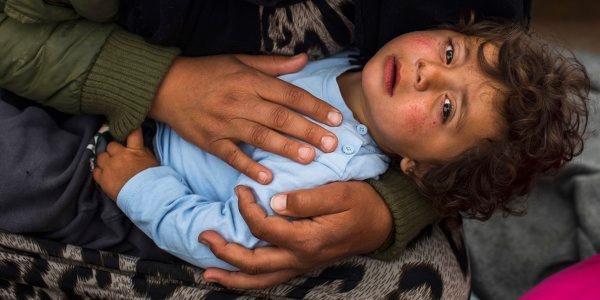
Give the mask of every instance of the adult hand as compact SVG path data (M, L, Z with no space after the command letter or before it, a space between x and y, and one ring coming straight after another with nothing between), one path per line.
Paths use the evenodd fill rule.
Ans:
M298 71L307 63L307 56L303 54L292 57L272 56L226 55L203 57L177 57L160 86L148 116L168 124L184 138L225 161L240 171L264 185L272 180L272 174L268 169L254 161L243 153L236 142L244 142L273 153L283 155L301 163L309 163L314 159L315 151L311 144L326 152L333 151L337 145L337 139L334 134L303 117L299 112L328 125L335 126L340 124L342 117L338 110L297 87L274 77L280 74ZM303 143L282 135L281 132L309 143Z
M291 221L277 216L268 216L256 202L251 191L245 187L238 187L239 208L242 215L255 236L272 244L274 246L252 249L248 249L234 243L229 243L214 231L203 232L200 236L200 241L208 245L217 257L239 268L241 272L234 272L213 268L207 269L204 274L205 280L234 288L263 288L284 282L298 275L349 256L374 251L384 243L392 231L393 223L391 214L386 204L371 186L361 181L331 183L314 189L291 192L275 196L271 202L271 206L278 214L299 218Z
M127 181L140 172L150 167L159 166L158 162L150 150L144 147L141 128L138 128L127 137L126 147L116 142L112 142L107 145L106 151L99 154L96 160L96 165L93 172L93 177L110 199L116 200L118 194Z

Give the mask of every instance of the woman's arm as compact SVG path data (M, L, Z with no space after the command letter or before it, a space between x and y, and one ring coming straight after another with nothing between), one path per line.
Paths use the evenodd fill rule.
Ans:
M74 15L63 16L67 20L50 20L27 23L21 18L13 18L6 14L0 14L0 35L3 45L0 49L0 87L11 91L23 97L71 114L97 114L107 116L119 139L140 125L149 109L157 87L178 51L177 49L152 46L136 36L119 29L115 24L99 23L79 18L72 10L62 7L59 11L70 12Z
M0 86L21 96L72 114L96 114L106 116L111 126L111 131L118 140L124 140L128 133L140 126L147 114L169 124L194 144L216 155L255 180L270 181L272 174L268 169L251 160L240 151L236 143L242 141L303 163L312 161L315 151L309 143L327 152L333 150L338 143L335 135L301 116L298 111L326 124L336 126L341 120L341 115L332 107L301 89L288 84L272 76L298 70L306 63L306 55L291 58L277 57L224 56L191 58L177 57L178 49L149 45L139 37L124 31L112 24L102 24L80 19L69 21L25 24L0 13L0 35L3 47L0 47ZM293 136L305 142L290 139L280 133Z

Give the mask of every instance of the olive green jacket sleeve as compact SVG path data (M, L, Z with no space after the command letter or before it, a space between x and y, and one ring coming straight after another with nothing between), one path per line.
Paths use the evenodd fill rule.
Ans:
M423 229L428 225L434 223L439 220L438 214L431 204L419 193L414 185L407 176L400 171L394 168L390 168L386 173L381 176L379 180L369 180L367 181L385 200L392 214L394 223L394 230L393 235L388 242L375 252L371 254L372 257L383 260L391 260L399 257L403 252L409 242Z
M72 1L84 3L77 9L66 1L22 1L0 0L0 82L0 86L19 95L65 112L76 114L84 113L106 115L111 126L111 130L118 139L123 139L131 131L140 125L149 110L159 84L174 58L178 53L177 49L154 46L146 43L140 38L121 29L116 24L95 22L81 17L80 11L92 16L91 19L101 20L110 19L111 11L98 9L103 15L93 17L93 11L86 1ZM105 2L88 1L99 5ZM47 4L60 2L60 5ZM106 1L114 5L115 1Z

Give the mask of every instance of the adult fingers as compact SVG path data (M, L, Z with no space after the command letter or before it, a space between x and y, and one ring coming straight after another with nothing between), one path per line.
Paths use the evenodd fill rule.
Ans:
M245 273L250 274L261 274L289 269L293 269L298 267L298 262L294 255L285 249L274 247L261 247L254 249L249 249L235 243L231 243L225 240L217 233L213 231L207 231L201 233L199 237L200 242L208 246L215 256L224 261L238 268Z
M271 171L250 158L234 143L230 140L223 139L213 143L211 147L212 153L233 167L261 184L268 184L272 179L272 175Z
M208 268L203 275L204 279L209 282L215 282L229 288L250 289L262 289L274 286L288 281L296 276L301 275L300 271L291 270L279 271L270 273L254 275L248 274L241 272L235 272L212 268Z
M305 114L318 121L332 126L336 126L340 124L342 119L341 113L336 109L324 101L315 97L306 91L282 80L273 78L273 80L262 80L257 83L256 89L263 98L292 108ZM294 72L300 70L305 64L308 58L304 55L299 55L289 58L281 56L260 56L238 55L236 57L245 64L265 73L271 75L279 75L285 73Z
M313 230L312 225L314 221L308 220L301 220L289 221L283 218L276 216L268 216L264 210L256 201L249 187L239 186L235 189L238 196L238 205L241 214L253 235L260 239L282 248L293 250L297 249L299 245L313 251L309 246L315 243L310 241L315 237L310 234Z
M332 152L337 146L337 137L331 132L320 125L308 120L305 116L294 111L299 109L301 105L281 103L274 103L270 101L265 101L261 99L262 95L258 91L258 95L251 96L256 104L252 109L244 111L244 118L238 118L231 120L234 122L250 122L247 124L240 124L234 127L242 129L243 141L264 149L265 146L271 146L272 150L277 153L293 152L293 156L289 157L305 164L306 160L299 159L298 149L302 149L307 146L288 137L281 136L280 132L304 141L317 147L326 152ZM277 82L269 88L263 87L267 89L277 89L276 85L282 82L278 79L269 79ZM289 145L293 147L284 148L284 145ZM277 140L270 140L275 137Z
M294 85L279 79L273 78L273 80L262 80L257 83L255 89L259 96L270 101L289 107L306 115L317 121L333 126L338 126L342 120L342 116L339 111L327 103L304 90Z
M314 159L315 151L313 147L283 135L274 130L260 124L245 120L238 119L231 122L240 124L234 127L240 129L236 131L240 134L239 139L244 142L269 152L284 156L304 164L309 163ZM326 148L335 150L335 143L330 141ZM301 117L296 121L299 123L304 122L308 122L305 118ZM291 116L292 122L295 117ZM291 134L289 129L287 134ZM310 122L314 126L318 126ZM333 140L332 136L329 140Z
M313 119L331 126L338 126L341 122L342 116L339 111L327 103L315 97L306 91L280 79L264 75L257 79L253 80L253 84L256 100L261 100L265 99L281 105L269 105L269 102L258 101L255 103L264 103L256 109L244 112L249 115L254 114L250 119L259 120L260 124L292 136L316 146L326 152L333 151L337 144L337 139L334 134L308 120L297 112L304 114ZM282 73L296 71L303 67L307 60L306 55L295 56L291 58L280 56L256 56L240 55L236 56L242 63L271 75L277 75Z
M352 198L348 194L352 189L348 189L350 182L343 184L337 182L333 182L325 185L310 189L292 191L278 194L272 197L270 204L271 208L278 214L298 218L314 217L339 213L347 210L351 208L351 203L344 200ZM353 184L362 184L362 182L353 182Z

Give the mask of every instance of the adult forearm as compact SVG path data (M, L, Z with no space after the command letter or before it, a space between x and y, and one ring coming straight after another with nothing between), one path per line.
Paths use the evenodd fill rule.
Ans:
M0 41L2 45L0 49L0 87L4 88L24 97L69 113L81 113L80 107L81 87L87 76L89 70L106 39L116 27L112 25L103 25L86 21L45 22L35 23L22 23L9 17L5 14L0 14Z
M81 19L59 22L21 23L0 12L0 58L0 86L21 96L67 113L76 114L87 113L107 116L113 133L117 139L124 139L127 134L140 125L149 110L160 82L175 56L180 52L176 49L160 47L148 44L139 37L124 31L114 24L102 24Z

